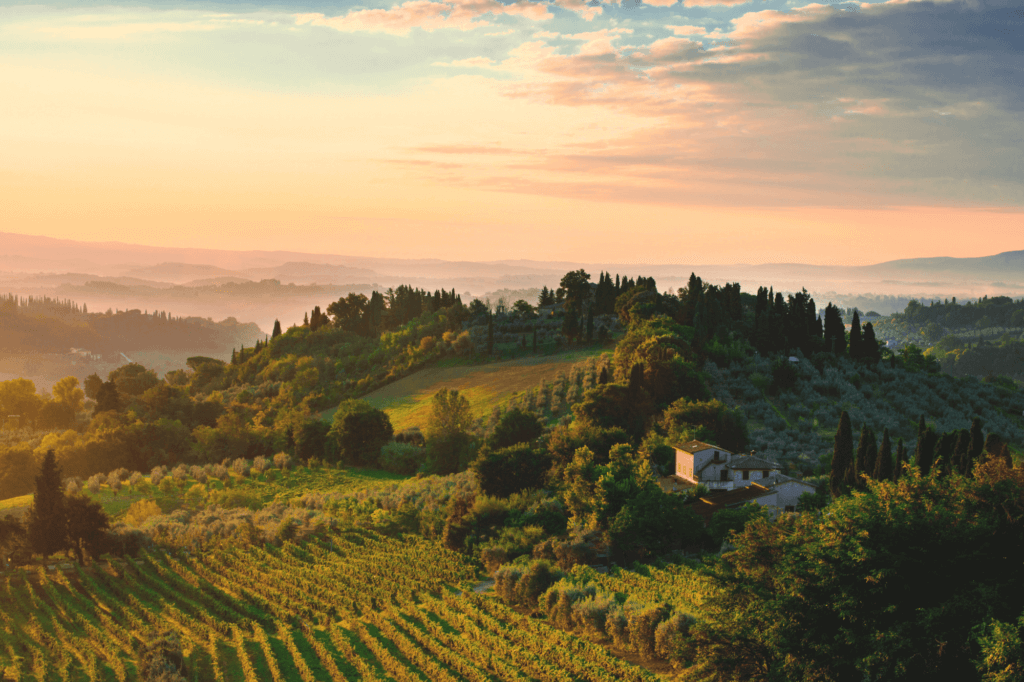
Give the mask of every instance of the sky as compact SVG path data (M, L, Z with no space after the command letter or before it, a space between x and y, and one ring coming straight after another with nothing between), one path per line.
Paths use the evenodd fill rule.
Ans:
M84 0L0 6L0 221L4 231L83 240L210 248L307 251L362 256L483 260L517 258L584 262L868 264L897 258L986 255L1024 248L1024 12L1019 0L969 0L812 3L794 0L415 0L237 2Z

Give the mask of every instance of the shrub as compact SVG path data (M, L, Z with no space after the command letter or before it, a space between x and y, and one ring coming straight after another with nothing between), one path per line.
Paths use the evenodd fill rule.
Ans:
M232 462L231 467L234 472L239 475L244 477L244 476L248 475L251 467L249 461L244 458L237 458Z
M113 477L117 479L119 482L127 479L130 473L127 469L122 467L114 470L108 474L108 480Z
M189 475L188 469L185 464L180 464L174 468L171 472L171 476L179 483L183 483L188 479Z
M230 473L227 467L222 464L217 464L212 469L212 473L213 477L218 479L222 481L227 481L230 477Z
M539 597L555 583L566 575L554 567L547 561L539 560L530 563L515 587L515 599L518 604L529 607L535 608Z
M495 582L495 591L504 602L511 604L515 604L517 600L516 588L523 574L522 568L517 566L507 565L498 569L494 574Z
M136 488L144 482L144 476L139 472L133 472L128 480L130 485L134 488Z
M81 490L81 486L78 480L74 479L69 479L66 484L65 489L67 495L78 495Z
M650 660L655 657L656 643L656 627L669 616L669 610L667 606L659 604L636 609L629 613L627 620L631 648L639 654L644 660Z
M86 484L86 487L88 491L94 494L99 493L105 477L101 474L95 474L89 478Z
M276 454L275 453L273 461L275 467L283 471L284 471L291 467L293 463L291 456L284 452L280 452Z
M675 661L689 658L686 646L687 638L691 626L696 622L692 616L678 612L658 624L655 633L655 653L663 658Z
M200 504L205 500L207 491L206 486L201 483L196 483L185 493L185 500L190 504L198 506Z
M381 450L380 464L383 469L390 472L399 474L410 475L419 470L426 460L427 450L407 442L399 442L396 435L396 441L384 445Z
M207 477L206 470L202 467L197 465L193 465L189 470L191 478L202 484L206 483Z
M251 470L257 474L261 474L271 467L270 459L264 456L257 456L253 461Z
M607 593L601 593L579 600L573 604L573 622L589 636L600 636L606 632L606 623L609 612L616 604L614 596Z
M175 490L175 482L173 478L169 477L165 477L160 480L159 489L162 493L169 494Z
M155 501L151 500L140 500L132 504L125 513L124 520L125 523L132 526L140 526L149 518L162 514L162 511Z
M150 480L151 484L155 485L159 485L161 481L166 475L167 471L166 467L162 466L157 466L152 469L150 476Z
M621 606L615 603L609 607L606 613L605 624L605 632L612 640L615 645L625 649L629 647L629 640L628 623L627 618Z

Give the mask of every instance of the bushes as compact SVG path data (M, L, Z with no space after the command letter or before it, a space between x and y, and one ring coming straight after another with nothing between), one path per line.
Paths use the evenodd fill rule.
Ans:
M399 442L396 435L396 440L383 446L380 455L380 465L384 470L397 474L410 475L415 473L419 470L426 460L427 451L423 448L408 442Z
M548 561L542 560L533 560L524 567L513 565L507 565L500 568L495 574L495 589L498 594L506 603L534 608L538 607L538 599L543 594L554 584L565 577L564 573L552 567Z
M136 526L140 526L148 519L162 514L161 509L154 500L139 500L131 505L125 513L124 521L127 525Z

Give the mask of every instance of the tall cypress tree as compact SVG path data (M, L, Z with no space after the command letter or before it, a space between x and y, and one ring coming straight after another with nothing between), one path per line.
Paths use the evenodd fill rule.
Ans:
M865 467L863 471L869 476L873 476L877 467L878 453L878 444L875 432L869 428L869 436L868 447L865 459Z
M873 324L869 322L863 327L863 334L861 342L862 353L862 357L869 360L873 363L877 363L881 358L880 349L874 330Z
M958 471L959 467L958 459L956 452L958 433L954 432L945 433L938 437L933 460L932 468L938 471L939 475L943 477L948 475L954 471Z
M893 475L893 480L897 479L904 474L903 466L908 462L908 454L902 438L897 440L896 457L895 464L896 468Z
M487 337L487 350L489 356L493 354L494 337L493 328L493 314L488 312Z
M56 461L54 452L51 448L46 453L41 464L39 475L35 478L36 488L33 504L29 512L27 532L30 545L33 551L45 557L67 548L67 519L65 509L65 498L62 486L62 472Z
M972 440L971 433L968 429L964 429L957 432L953 456L953 469L962 475L966 475L969 472Z
M833 497L838 497L849 490L856 478L852 431L849 414L843 410L834 440L834 449L830 477L830 491Z
M882 440L877 457L874 475L874 478L879 481L893 480L892 447L888 428L884 428Z
M867 465L867 454L869 437L869 429L865 423L862 427L859 437L856 450L856 467L859 480L859 474L868 472Z
M973 471L974 462L978 461L984 451L984 441L983 426L980 418L973 418L970 433L971 437L971 441L969 453L969 460L966 467L965 474L971 475Z
M855 308L853 315L850 332L849 353L851 359L859 359L863 357L862 336L859 313Z
M918 440L915 452L915 460L922 476L927 476L931 472L937 441L937 436L931 428L927 427L924 432Z
M275 319L275 321L272 334L272 338L275 338L281 335L282 333L281 325L279 320Z

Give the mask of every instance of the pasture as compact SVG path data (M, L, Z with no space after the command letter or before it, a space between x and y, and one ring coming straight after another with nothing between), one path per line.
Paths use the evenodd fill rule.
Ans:
M608 351L600 347L592 347L556 355L532 356L481 365L440 365L422 370L362 397L370 404L387 412L396 432L413 427L425 428L430 413L432 396L442 388L456 389L469 400L474 418L486 418L493 409L516 395L545 382L552 382L561 374L568 374L573 365ZM323 419L331 420L335 409L322 412Z

